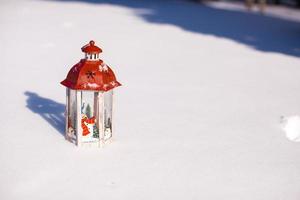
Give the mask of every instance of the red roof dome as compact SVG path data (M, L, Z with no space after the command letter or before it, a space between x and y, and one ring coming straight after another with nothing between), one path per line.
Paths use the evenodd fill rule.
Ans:
M72 67L67 76L66 79L61 82L61 84L71 89L78 90L106 91L110 90L121 85L116 79L114 73L110 67L105 64L102 60L98 59L99 60L93 60L83 59ZM82 48L82 51L88 53L103 52L100 48L94 45L94 41L90 41L90 43Z
M81 48L81 50L85 53L94 54L92 53L97 54L102 52L102 49L97 46L95 46L95 43L92 39L89 43L89 44L86 45Z
M101 60L94 61L90 61L85 59L82 59L81 61L72 67L68 74L66 79L65 80L61 82L61 84L71 89L78 90L86 90L103 91L107 91L112 89L121 85L116 79L114 73L109 66L108 66Z

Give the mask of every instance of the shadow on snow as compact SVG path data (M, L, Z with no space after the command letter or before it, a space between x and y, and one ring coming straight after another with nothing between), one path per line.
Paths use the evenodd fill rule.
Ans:
M58 131L61 135L65 135L65 118L64 114L65 110L65 105L54 101L50 99L42 97L37 94L33 92L26 91L24 94L27 96L27 101L26 99L27 104L27 108L31 110L32 112L37 114L39 115Z
M243 11L232 11L215 8L201 4L188 1L156 0L54 0L52 1L71 2L83 2L95 4L108 4L122 6L135 9L145 9L150 12L136 12L136 15L151 23L169 24L177 26L185 30L198 33L214 35L214 36L228 38L247 45L259 50L269 52L276 52L294 56L300 56L300 41L299 37L300 33L300 23L279 18Z

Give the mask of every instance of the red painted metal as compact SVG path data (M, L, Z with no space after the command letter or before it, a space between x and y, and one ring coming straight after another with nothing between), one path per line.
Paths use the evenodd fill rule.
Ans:
M92 39L89 43L89 44L86 45L81 48L81 50L85 53L93 54L97 54L102 52L102 49L97 46L95 46L95 43Z
M105 64L102 60L91 60L83 59L72 67L67 76L66 79L61 82L61 84L71 89L78 90L83 90L104 91L108 91L121 85L116 79L115 75L111 68ZM93 50L87 49L87 45L82 48L82 51L87 51L91 52ZM93 48L102 50L98 47L94 45L92 40L89 45L93 44Z

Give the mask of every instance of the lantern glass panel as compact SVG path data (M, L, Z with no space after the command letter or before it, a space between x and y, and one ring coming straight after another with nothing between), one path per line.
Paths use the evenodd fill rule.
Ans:
M99 141L99 129L96 122L97 120L97 106L96 93L92 91L82 91L81 94L81 116L82 136L82 142L92 142Z
M76 120L77 116L76 101L76 91L71 89L67 89L67 114L68 118L67 123L67 136L69 140L75 141L76 139Z
M109 91L104 93L104 140L107 140L112 137L112 121L113 103L113 91L111 90Z

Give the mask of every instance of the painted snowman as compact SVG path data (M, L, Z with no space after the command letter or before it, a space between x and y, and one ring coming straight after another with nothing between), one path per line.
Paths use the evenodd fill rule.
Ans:
M81 122L82 130L82 141L84 142L88 142L97 140L98 139L93 137L94 132L95 118L96 117L89 118L85 115L83 114Z
M111 138L112 136L112 132L110 128L106 128L104 132L104 140L107 140Z

